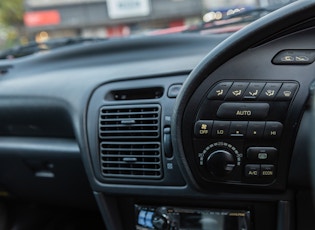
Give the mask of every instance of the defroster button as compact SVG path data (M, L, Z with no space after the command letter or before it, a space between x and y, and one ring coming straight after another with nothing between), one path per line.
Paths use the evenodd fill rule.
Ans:
M296 90L298 86L296 83L283 83L283 84L276 97L276 100L283 101L291 100L296 91Z

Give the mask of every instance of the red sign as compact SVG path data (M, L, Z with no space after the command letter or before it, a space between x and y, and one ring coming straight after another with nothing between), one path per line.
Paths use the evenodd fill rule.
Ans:
M25 26L30 27L34 27L52 25L56 25L60 24L61 20L60 13L56 10L49 10L45 11L38 11L26 12L24 15L24 22Z

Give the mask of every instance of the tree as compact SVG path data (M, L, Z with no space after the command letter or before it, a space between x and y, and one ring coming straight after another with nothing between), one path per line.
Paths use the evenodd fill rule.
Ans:
M7 26L20 27L24 26L23 25L23 15L24 11L23 0L0 0L0 23Z
M25 34L23 21L24 9L23 0L0 0L0 28L3 34L0 40L0 49L5 49L11 47L15 44L20 43L25 38L24 34Z

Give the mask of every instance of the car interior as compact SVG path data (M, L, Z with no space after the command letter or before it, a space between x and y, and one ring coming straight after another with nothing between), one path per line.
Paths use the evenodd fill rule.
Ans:
M314 124L315 56L315 1L306 0L294 2L263 17L234 33L205 34L195 33L179 33L151 36L144 36L80 43L15 59L0 61L0 229L9 230L66 230L89 229L125 230L178 230L309 230L314 229L314 196L315 150Z

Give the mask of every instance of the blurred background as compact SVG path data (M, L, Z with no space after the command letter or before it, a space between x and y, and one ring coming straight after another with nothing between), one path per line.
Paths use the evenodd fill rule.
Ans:
M206 23L240 11L286 2L290 0L0 0L0 49L4 49L17 45L27 45L30 41L43 42L53 38L76 37L95 37L99 38L118 37L128 36L132 34L143 34L162 29L167 32L181 31L189 26L201 23Z

